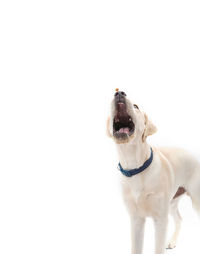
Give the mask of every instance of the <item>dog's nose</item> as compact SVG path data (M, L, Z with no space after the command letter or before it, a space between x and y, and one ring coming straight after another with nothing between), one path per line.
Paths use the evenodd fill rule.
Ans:
M114 96L116 104L117 103L121 102L125 103L125 99L126 95L125 92L121 91L117 91Z

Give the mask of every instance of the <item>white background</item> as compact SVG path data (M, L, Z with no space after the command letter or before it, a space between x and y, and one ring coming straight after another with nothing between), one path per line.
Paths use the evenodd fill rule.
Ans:
M93 0L51 1L38 0L32 1L20 1L1 0L0 5L0 225L0 254L52 254L76 254L80 253L97 254L126 254L130 253L129 219L121 198L118 180L119 173L116 168L118 161L114 143L105 135L105 122L109 112L110 101L117 86L146 112L158 128L158 132L148 140L153 145L173 145L183 147L200 155L200 122L199 118L200 98L200 6L199 1L192 0L144 1ZM179 206L184 219L178 247L169 253L199 253L200 221L192 209L190 200L186 197ZM151 222L147 221L144 253L153 253L153 230Z

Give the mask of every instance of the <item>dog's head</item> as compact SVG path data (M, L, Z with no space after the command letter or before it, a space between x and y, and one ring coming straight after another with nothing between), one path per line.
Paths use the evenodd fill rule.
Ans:
M108 119L107 126L107 131L109 136L113 138L116 143L120 144L122 143L133 142L137 140L145 141L147 136L151 135L156 132L156 128L153 124L148 118L146 114L141 111L137 105L131 102L123 91L118 91L114 94L114 98L111 103L111 114Z

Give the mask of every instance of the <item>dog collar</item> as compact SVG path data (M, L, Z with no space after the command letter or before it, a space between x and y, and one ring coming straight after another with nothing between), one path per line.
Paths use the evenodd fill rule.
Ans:
M127 177L131 177L132 176L140 173L149 167L152 162L153 158L153 151L151 147L151 154L149 159L145 161L143 165L141 167L129 170L124 170L121 165L119 161L118 167L121 172L121 173Z

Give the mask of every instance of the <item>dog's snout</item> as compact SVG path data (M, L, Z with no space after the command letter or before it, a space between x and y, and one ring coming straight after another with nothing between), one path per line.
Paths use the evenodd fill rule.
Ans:
M117 91L115 94L115 97L120 96L126 96L125 92L121 91Z
M121 102L125 103L123 102L125 102L125 98L126 96L125 92L121 91L117 91L114 96L115 98L116 103Z

